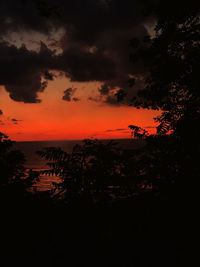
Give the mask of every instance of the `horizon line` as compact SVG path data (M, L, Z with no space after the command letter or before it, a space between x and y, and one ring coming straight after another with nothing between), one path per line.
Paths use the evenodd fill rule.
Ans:
M132 137L128 138L90 138L74 139L52 139L46 140L48 139L44 140L22 140L18 141L14 140L16 142L47 142L51 141L49 142L54 141L77 141L92 140L126 140L130 139L134 140L134 138L130 138Z

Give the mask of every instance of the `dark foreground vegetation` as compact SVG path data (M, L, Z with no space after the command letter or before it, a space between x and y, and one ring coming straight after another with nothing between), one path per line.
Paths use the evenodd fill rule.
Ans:
M150 136L146 138L146 145L140 150L125 151L117 149L113 143L103 144L98 141L87 140L82 146L76 146L72 154L67 154L59 148L48 148L40 154L50 160L50 169L45 172L58 175L63 179L50 192L35 192L31 190L33 184L38 182L37 176L28 176L22 166L23 156L20 152L9 150L11 143L5 136L1 135L0 149L1 171L6 179L1 182L1 230L2 254L1 259L5 266L12 266L17 263L26 266L86 266L143 266L197 266L198 259L199 221L198 217L199 203L198 189L190 184L190 179L194 179L195 173L183 174L183 170L192 166L182 166L182 151L173 148L178 146L176 137L168 136Z
M199 155L200 151L199 138L200 110L199 77L199 20L197 7L193 2L187 4L181 3L178 8L172 9L168 2L157 5L149 10L157 17L156 36L141 43L137 40L132 39L133 53L131 57L133 61L142 60L148 68L148 76L146 80L146 86L133 101L136 107L162 109L162 114L156 119L158 123L157 135L150 135L138 126L130 125L133 137L144 139L145 144L143 148L132 150L119 150L112 141L104 145L98 141L86 140L82 146L76 146L70 155L58 148L49 148L38 153L48 161L49 167L45 174L57 175L62 180L49 192L33 192L29 189L40 179L33 172L27 175L23 166L24 162L23 154L18 151L12 151L12 142L4 135L0 134L1 222L2 266L79 266L199 266L199 208L200 168Z

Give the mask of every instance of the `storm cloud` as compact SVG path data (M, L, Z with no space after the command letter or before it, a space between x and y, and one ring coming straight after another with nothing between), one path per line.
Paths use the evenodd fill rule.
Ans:
M149 18L143 16L143 11L144 7L139 0L128 0L124 1L120 0L97 0L51 1L18 0L14 1L8 0L1 0L0 6L0 84L5 86L5 89L13 100L28 103L39 103L38 93L43 92L49 81L54 79L53 71L58 71L64 73L71 81L78 82L84 82L97 81L102 83L98 91L99 95L98 100L106 103L118 105L120 103L127 105L139 89L143 87L143 77L146 71L141 63L134 65L129 61L130 49L130 39L135 38L141 40L148 34L146 25L152 22ZM22 33L33 37L39 34L45 35L47 39L51 39L51 47L43 42L40 43L38 51L34 51L27 46L19 46L20 41L20 37ZM53 30L57 30L62 28L64 33L57 42L51 34ZM78 101L78 98L71 98L72 94L67 88L64 93L63 99L67 101ZM9 37L11 33L16 33L19 38L15 45L9 42ZM134 86L130 87L128 80L133 76L135 80ZM56 55L56 49L59 49L60 53ZM125 93L122 97L122 89Z
M41 43L40 50L39 52L31 51L24 47L17 48L13 44L11 47L8 43L2 42L0 44L0 85L4 85L7 92L9 92L10 98L16 101L20 101L26 103L36 103L40 102L37 96L38 92L42 92L46 88L47 84L47 80L52 79L47 76L48 69L52 67L54 63L53 54L45 45ZM42 77L44 79L42 82Z

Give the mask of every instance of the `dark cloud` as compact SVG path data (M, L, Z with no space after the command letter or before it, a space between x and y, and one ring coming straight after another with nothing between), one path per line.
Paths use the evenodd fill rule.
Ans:
M100 52L96 52L94 53L86 51L83 51L82 46L74 48L74 47L69 49L59 56L59 68L63 70L66 74L66 77L69 77L71 81L85 82L92 81L104 81L108 79L108 77L112 80L115 76L115 66L113 61L109 57L105 56Z
M3 112L0 108L0 115L3 115Z
M55 80L53 79L57 76L55 74L47 70L46 69L43 73L43 75L46 80L51 80L49 81Z
M73 101L75 102L79 101L79 98L75 97L72 98L72 97L77 89L78 88L67 88L64 92L64 94L62 98L64 100L69 102Z
M80 101L80 98L74 97L73 96L72 101L76 102Z
M99 89L100 94L103 95L108 95L110 90L110 86L109 88L108 84L104 83L106 84L101 85L101 87Z
M12 118L11 121L16 124L19 124L17 123L22 121L23 120L19 120L15 118Z
M102 101L108 104L113 105L119 106L120 105L131 105L132 101L132 100L136 95L138 91L139 90L143 88L144 84L144 79L142 76L138 76L135 80L134 88L129 85L129 78L125 79L120 81L119 79L116 81L116 85L113 85L113 81L111 84L109 87L110 89L107 95L105 95L102 97Z
M139 0L128 0L124 1L118 0L87 0L61 1L50 0L46 1L24 0L26 1L18 0L14 1L8 0L2 0L0 3L0 84L4 85L13 100L28 103L39 103L38 93L43 91L47 85L47 81L55 79L52 71L56 70L64 73L72 81L84 82L97 81L103 83L99 89L99 98L92 98L89 100L96 100L115 105L124 104L128 105L138 89L143 85L142 80L145 70L141 62L134 66L129 62L130 49L129 45L131 37L141 40L148 34L145 25L151 21L142 15L143 6ZM58 29L60 28L64 29L65 33L60 42L54 42L54 46L62 50L61 54L57 55L42 43L38 52L28 50L26 47L17 48L2 41L5 36L10 36L10 33L15 32L20 37L21 32L24 32L30 36L40 32L50 38L50 34L53 29ZM78 98L71 98L72 94L69 89L62 98L67 101L78 101ZM136 81L134 86L130 87L128 81L132 73ZM125 95L121 92L125 90Z
M127 130L128 129L123 128L120 128L116 129L109 129L105 131L108 132L118 132L121 131L119 132L123 131L123 132Z
M72 88L69 88L64 91L64 97L63 95L62 99L69 102L71 101L71 98L73 90Z
M51 27L51 23L47 20L45 16L41 16L41 13L38 8L37 3L40 1L30 0L1 0L0 5L0 29L2 34L10 33L11 32L16 31L14 32L27 31L31 31L29 30L35 31L42 32L46 33L50 31Z
M30 51L25 47L18 48L5 42L1 42L0 45L0 85L4 85L10 96L13 100L28 103L36 103L40 102L37 94L45 89L47 85L47 80L51 80L53 79L52 75L48 72L48 68L52 68L55 63L55 57L51 51L42 43L39 52ZM41 81L43 77L45 80Z
M101 100L99 98L89 97L88 98L89 101L99 102Z
M76 40L77 36L73 36L74 40L66 36L62 41L62 48L64 51L60 57L63 62L63 68L69 78L73 81L98 81L102 82L99 92L102 97L101 100L107 103L117 105L121 103L127 104L133 97L140 88L142 78L145 72L144 66L140 63L134 66L129 59L130 51L129 43L132 36L142 39L148 34L143 24L136 22L133 18L132 27L127 24L125 28L121 28L117 23L115 28L107 28L105 25L105 29L97 35L95 30L96 37L91 44L83 39ZM119 89L123 89L126 93L126 97L118 98L116 94ZM134 87L130 87L129 82L130 74L134 74L135 82Z

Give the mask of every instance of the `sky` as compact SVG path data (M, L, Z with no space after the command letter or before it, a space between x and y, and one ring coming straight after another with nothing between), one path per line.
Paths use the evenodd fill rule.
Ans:
M143 11L145 7L143 1L101 0L48 1L24 0L1 0L0 6L0 131L6 133L13 139L18 141L39 140L75 139L92 138L130 138L130 132L127 125L133 124L146 128L150 133L155 132L155 124L153 118L158 115L158 111L137 109L133 106L132 98L143 88L147 71L141 62L134 64L130 61L130 55L134 47L129 44L133 42L142 42L145 37L154 34L153 30L155 23L154 18L145 16ZM134 78L134 85L130 86L129 82L130 78Z

